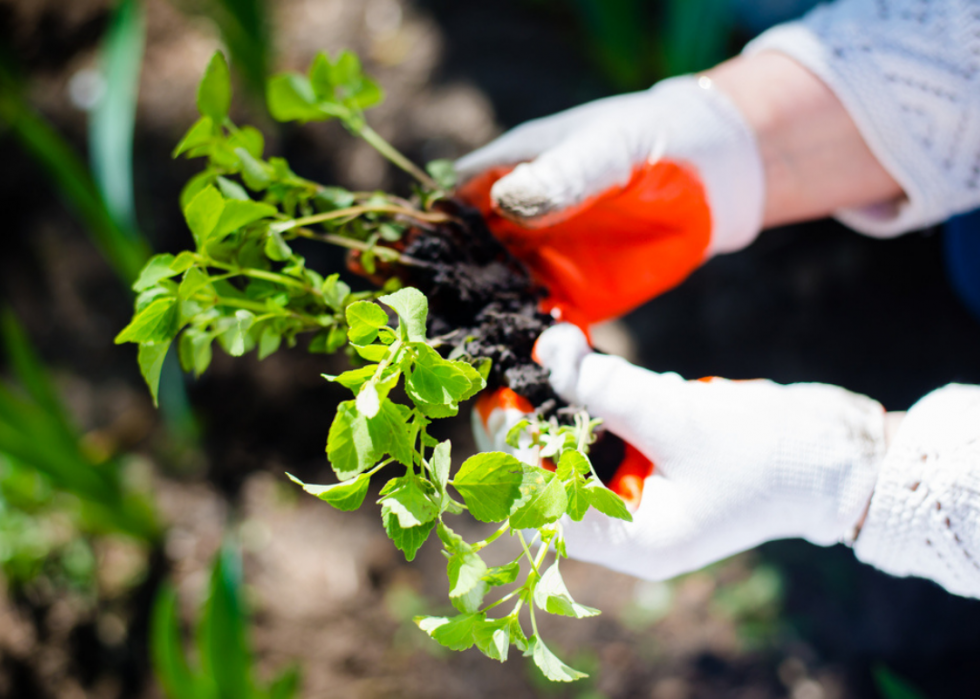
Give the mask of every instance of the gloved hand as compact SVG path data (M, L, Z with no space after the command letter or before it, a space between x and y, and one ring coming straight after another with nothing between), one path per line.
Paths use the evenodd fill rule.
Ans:
M799 536L822 546L850 539L868 504L885 450L885 412L878 402L833 386L817 384L779 385L766 380L732 381L721 379L686 381L674 373L658 374L634 366L619 358L592 352L581 330L565 323L546 330L536 345L536 359L551 372L550 380L557 393L571 403L585 407L592 416L603 418L608 429L634 446L654 464L631 524L590 512L581 523L565 522L568 555L648 579L665 579L688 572L770 540Z
M763 222L764 174L755 136L735 106L706 79L689 76L664 81L647 91L603 99L548 117L528 122L457 162L456 167L463 184L457 194L481 209L491 230L551 293L547 304L562 311L564 318L584 326L623 313L681 282L710 255L742 249L755 238Z

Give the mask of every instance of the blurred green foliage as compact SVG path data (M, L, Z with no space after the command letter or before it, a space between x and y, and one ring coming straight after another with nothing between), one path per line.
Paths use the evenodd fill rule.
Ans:
M890 670L883 664L879 664L872 669L875 685L882 699L927 699L924 694L905 680Z
M215 558L212 569L208 597L201 609L196 629L197 659L196 668L185 656L181 637L177 596L172 586L166 585L158 595L153 614L151 633L151 649L154 668L169 699L289 699L297 694L300 679L298 669L292 666L283 671L266 687L257 681L248 629L248 616L245 607L240 555L236 547L226 542Z

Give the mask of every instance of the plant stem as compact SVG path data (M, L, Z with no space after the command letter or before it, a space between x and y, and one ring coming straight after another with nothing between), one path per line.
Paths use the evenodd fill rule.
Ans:
M381 246L376 247L362 241L357 240L334 234L325 234L317 233L306 228L297 228L290 231L296 236L328 243L364 252L373 249L383 261L394 261L409 266L427 267L431 265L427 262L399 253L392 249Z
M500 599L484 608L482 611L487 612L497 606L504 603L520 593L520 588L512 591Z
M510 529L510 524L508 520L497 530L493 534L481 541L474 543L472 547L474 551L478 551L490 544L494 541L499 538Z
M365 124L356 132L367 142L392 163L414 177L425 187L432 190L440 190L439 185L426 173L404 156L369 126Z
M242 268L216 261L211 259L208 259L202 262L208 266L226 270L239 275L278 283L300 289L312 294L323 296L320 290L310 286L299 280L279 273L249 268Z
M368 213L386 213L400 215L430 223L444 223L456 220L451 216L441 212L424 212L411 208L386 204L362 204L294 219L290 221L283 221L281 225L292 224L289 228L279 228L280 232L289 230L293 227L305 226L345 217L355 217Z
M523 538L523 531L517 530L518 536L525 554L531 565L534 572L540 575L535 558L531 553L525 539Z

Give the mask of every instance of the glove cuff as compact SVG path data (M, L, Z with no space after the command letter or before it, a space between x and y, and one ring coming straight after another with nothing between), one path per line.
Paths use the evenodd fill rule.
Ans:
M980 386L950 385L926 396L911 409L901 424L883 463L864 525L853 548L858 559L893 575L922 577L934 580L954 594L980 598Z
M672 127L650 157L651 162L664 158L688 162L695 167L705 188L712 219L712 234L707 256L741 250L756 238L762 227L765 198L764 168L755 134L733 102L717 88L709 77L691 75L664 80L650 90L665 107L664 122Z

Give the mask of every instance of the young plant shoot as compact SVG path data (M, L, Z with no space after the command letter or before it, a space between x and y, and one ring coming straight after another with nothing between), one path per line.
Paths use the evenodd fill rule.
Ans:
M340 404L329 430L326 451L339 483L300 486L340 510L356 510L364 502L372 478L392 463L397 471L380 489L381 514L387 534L410 561L435 529L447 559L450 599L458 615L417 618L418 626L440 644L459 651L475 646L490 657L504 662L512 645L531 658L551 681L572 681L585 676L557 658L539 635L537 613L583 618L600 612L574 602L561 578L558 561L565 556L562 517L580 521L590 507L627 521L632 518L621 499L600 484L587 454L597 422L580 413L570 425L537 417L516 427L507 438L512 445L537 446L538 459L549 458L557 465L554 473L505 453L482 453L468 459L453 473L450 441L438 442L427 431L433 420L452 416L493 378L490 358L475 351L468 333L442 319L438 338L427 336L433 326L429 298L398 270L431 268L431 263L413 256L410 241L437 235L442 228L464 225L449 196L454 182L451 164L435 161L423 172L366 125L364 110L382 100L381 88L364 74L356 55L344 51L334 60L318 54L306 75L291 73L271 77L267 91L270 112L278 121L339 121L418 182L411 200L376 192L364 193L320 185L294 173L283 158L265 158L262 133L230 121L231 85L223 54L216 53L202 78L197 101L201 116L175 149L175 155L207 158L207 167L186 185L180 204L194 239L194 249L152 258L133 287L138 293L134 318L115 341L138 343L140 367L155 399L164 357L174 342L184 370L200 375L210 364L214 342L234 357L255 350L262 359L308 334L311 353L347 352L357 367L328 379L350 390L353 398ZM380 291L352 293L336 272L323 277L289 246L298 237L350 248L367 277L382 280ZM449 516L467 512L478 521L500 525L488 538L469 544L450 527ZM519 539L522 553L506 565L490 567L480 551L505 535ZM392 390L401 384L409 403L392 400Z

